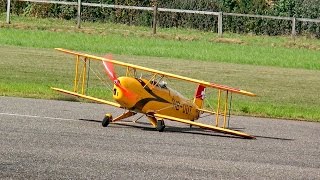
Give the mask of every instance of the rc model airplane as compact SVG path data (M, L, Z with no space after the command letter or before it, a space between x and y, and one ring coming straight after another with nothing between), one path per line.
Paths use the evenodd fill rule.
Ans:
M168 120L188 124L191 126L197 126L201 128L251 139L255 137L239 131L226 128L228 112L228 103L230 100L229 96L233 93L249 96L256 96L255 94L242 90L226 86L204 81L164 72L140 66L113 60L107 57L100 57L83 53L76 52L60 48L55 49L68 54L74 55L76 59L74 83L74 87L73 91L66 90L52 87L53 90L66 94L124 109L126 111L122 114L114 119L111 114L106 114L102 122L102 126L106 127L111 123L130 117L138 113L145 114L152 126L162 133L165 127L164 120ZM96 61L101 61L106 73L113 82L113 88L112 90L114 102L90 96L86 94L86 87L88 66L91 60ZM195 85L196 88L193 100L191 100L183 96L177 91L169 87L163 80L163 78L170 78L185 81ZM205 93L206 88L214 88L218 91L216 108L213 110L209 110L204 107ZM202 114L206 114L215 115L216 124L212 125L196 122ZM120 66L126 68L126 76L117 77L115 72L114 65ZM150 79L138 77L136 71L142 71L151 75ZM219 127L219 120L222 116L224 125ZM226 95L223 102L221 102L223 92Z

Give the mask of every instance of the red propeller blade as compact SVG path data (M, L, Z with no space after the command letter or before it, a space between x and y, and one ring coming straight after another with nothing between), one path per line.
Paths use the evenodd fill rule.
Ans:
M112 63L108 61L102 61L104 66L109 78L113 81L115 81L117 78L115 71L114 72L114 67ZM110 60L112 59L112 56L111 55L107 55L104 57Z

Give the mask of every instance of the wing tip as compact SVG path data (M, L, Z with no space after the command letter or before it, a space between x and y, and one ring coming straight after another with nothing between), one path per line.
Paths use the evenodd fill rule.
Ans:
M251 92L246 91L242 90L238 91L242 94L253 97L256 97L257 95Z
M62 48L53 48L56 50L61 51L65 49Z

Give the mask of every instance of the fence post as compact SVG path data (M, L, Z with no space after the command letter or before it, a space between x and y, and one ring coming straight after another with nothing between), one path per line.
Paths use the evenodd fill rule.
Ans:
M292 38L295 38L296 32L296 19L294 16L292 19L292 34L291 32Z
M221 12L219 12L218 19L218 36L221 37L222 37L223 31L222 25L223 13Z
M77 17L77 28L80 28L81 26L81 0L78 0L78 4Z
M7 10L6 23L9 24L10 24L10 4L11 0L7 0Z
M154 1L154 5L153 16L153 22L152 26L153 30L153 34L156 34L156 30L157 20L157 16L158 6L157 1Z

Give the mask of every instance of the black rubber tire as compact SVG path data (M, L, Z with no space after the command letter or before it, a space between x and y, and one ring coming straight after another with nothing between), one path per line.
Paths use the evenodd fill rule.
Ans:
M163 132L165 128L165 125L163 120L158 120L157 123L157 127L156 128L159 132Z
M111 116L106 115L103 119L102 124L103 127L107 127L109 124L111 120Z

